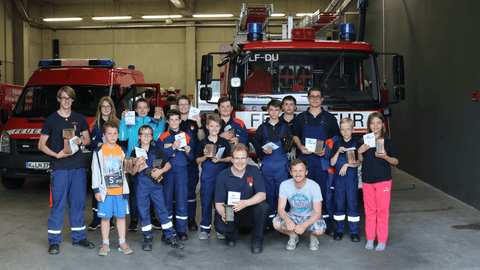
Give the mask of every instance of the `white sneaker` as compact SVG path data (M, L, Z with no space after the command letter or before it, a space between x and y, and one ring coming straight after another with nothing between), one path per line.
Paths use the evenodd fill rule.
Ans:
M202 232L204 231L200 232L199 237L200 240L207 240L209 238L210 234L206 232Z
M217 236L217 239L222 240L226 238L225 235L218 232L216 232Z
M296 249L296 245L299 241L299 236L297 235L295 235L295 237L290 236L288 243L287 241L286 249L289 250L294 250Z
M317 238L318 237L310 237L310 242L309 249L313 251L318 250L319 248L319 242Z

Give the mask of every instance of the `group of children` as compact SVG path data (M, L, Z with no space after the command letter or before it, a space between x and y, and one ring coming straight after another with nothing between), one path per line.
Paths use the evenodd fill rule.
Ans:
M197 123L195 128L185 131L181 130L183 110L170 110L165 117L169 128L165 131L166 120L157 121L148 116L149 104L144 98L135 102L135 125L126 125L124 113L120 122L114 117L115 109L112 101L107 98L99 104L100 113L93 127L92 146L94 150L92 162L92 186L98 205L98 215L101 219L102 243L98 254L105 257L110 249L109 237L110 219L116 216L119 239L119 250L126 254L133 252L125 241L126 224L125 217L129 212L128 194L136 194L129 206L137 208L141 226L141 232L144 236L143 251L152 250L153 240L151 213L151 204L155 208L163 231L162 241L174 248L183 248L181 241L187 240L187 221L192 218L189 212L189 167L194 162L202 166L200 194L202 213L199 240L208 239L211 231L213 201L217 175L231 164L231 143L241 142L242 137L225 138L222 133L227 132L219 101L220 115L214 114L207 117L205 130ZM363 164L363 189L365 204L367 243L366 248L373 249L373 241L378 233L378 251L385 249L388 232L388 211L390 199L391 181L390 164L398 165L398 156L391 141L385 136L383 115L373 112L368 119L367 132L373 132L376 138L384 138L385 152L379 153L365 144L361 144L352 138L353 122L349 117L340 120L341 139L337 140L331 149L330 163L335 169L333 185L335 202L335 240L341 240L345 227L345 202L352 241L358 242L358 222L360 218L357 207L357 167ZM265 181L267 200L271 207L270 227L277 211L280 184L289 178L289 150L285 145L288 137L292 137L292 127L296 102L294 97L288 96L281 101L273 100L268 103L267 110L270 117L257 130L252 142L258 156L263 157L261 170ZM124 173L124 162L126 157L136 158L129 176ZM355 163L349 163L346 155L347 149L355 149ZM117 144L117 140L129 142L127 152ZM246 130L231 117L229 126L235 124ZM188 97L182 96L178 100L186 100L190 104ZM154 165L156 160L161 160L161 166ZM225 236L218 235L219 240Z

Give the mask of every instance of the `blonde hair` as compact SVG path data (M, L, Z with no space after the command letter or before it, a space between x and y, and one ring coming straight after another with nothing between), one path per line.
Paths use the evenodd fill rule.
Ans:
M347 123L351 125L352 129L354 127L354 123L352 119L347 117L340 120L340 125L343 124Z
M107 101L111 107L111 114L109 115L109 119L106 121L113 121L117 122L119 121L117 117L116 116L116 109L115 109L113 100L110 97L106 96L99 100L97 111L96 113L94 125L100 126L101 117L102 117L101 111L102 103L105 101Z

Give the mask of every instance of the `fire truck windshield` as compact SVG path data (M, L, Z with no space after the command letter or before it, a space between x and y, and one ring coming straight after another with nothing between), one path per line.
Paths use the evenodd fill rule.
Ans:
M22 93L15 108L14 113L14 117L27 118L33 117L38 118L46 118L54 112L59 109L59 103L57 100L56 95L59 89L63 85L54 85L50 86L38 86L26 87ZM70 86L75 90L76 96L72 106L72 110L81 114L87 117L94 117L96 113L99 100L103 97L108 95L109 91L109 87L105 86L79 85L81 86Z
M325 102L336 100L347 100L351 102L366 102L379 100L379 89L377 70L373 53L368 51L342 50L300 50L252 50L252 55L247 64L230 69L230 77L240 77L244 83L237 91L237 97L245 104L261 104L261 95L270 96L266 99L267 103L273 95L280 97L287 95L292 95L305 98L308 90L313 87L319 87L326 98ZM239 61L232 61L233 64Z

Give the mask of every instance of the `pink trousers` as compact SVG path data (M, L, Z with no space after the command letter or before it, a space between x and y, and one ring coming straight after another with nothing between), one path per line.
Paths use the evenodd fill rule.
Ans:
M378 242L383 243L387 243L388 234L389 212L389 208L391 197L391 192L392 180L372 184L368 183L363 183L363 191L365 214L366 215L365 220L366 238L371 241L375 240L376 234L378 237Z

